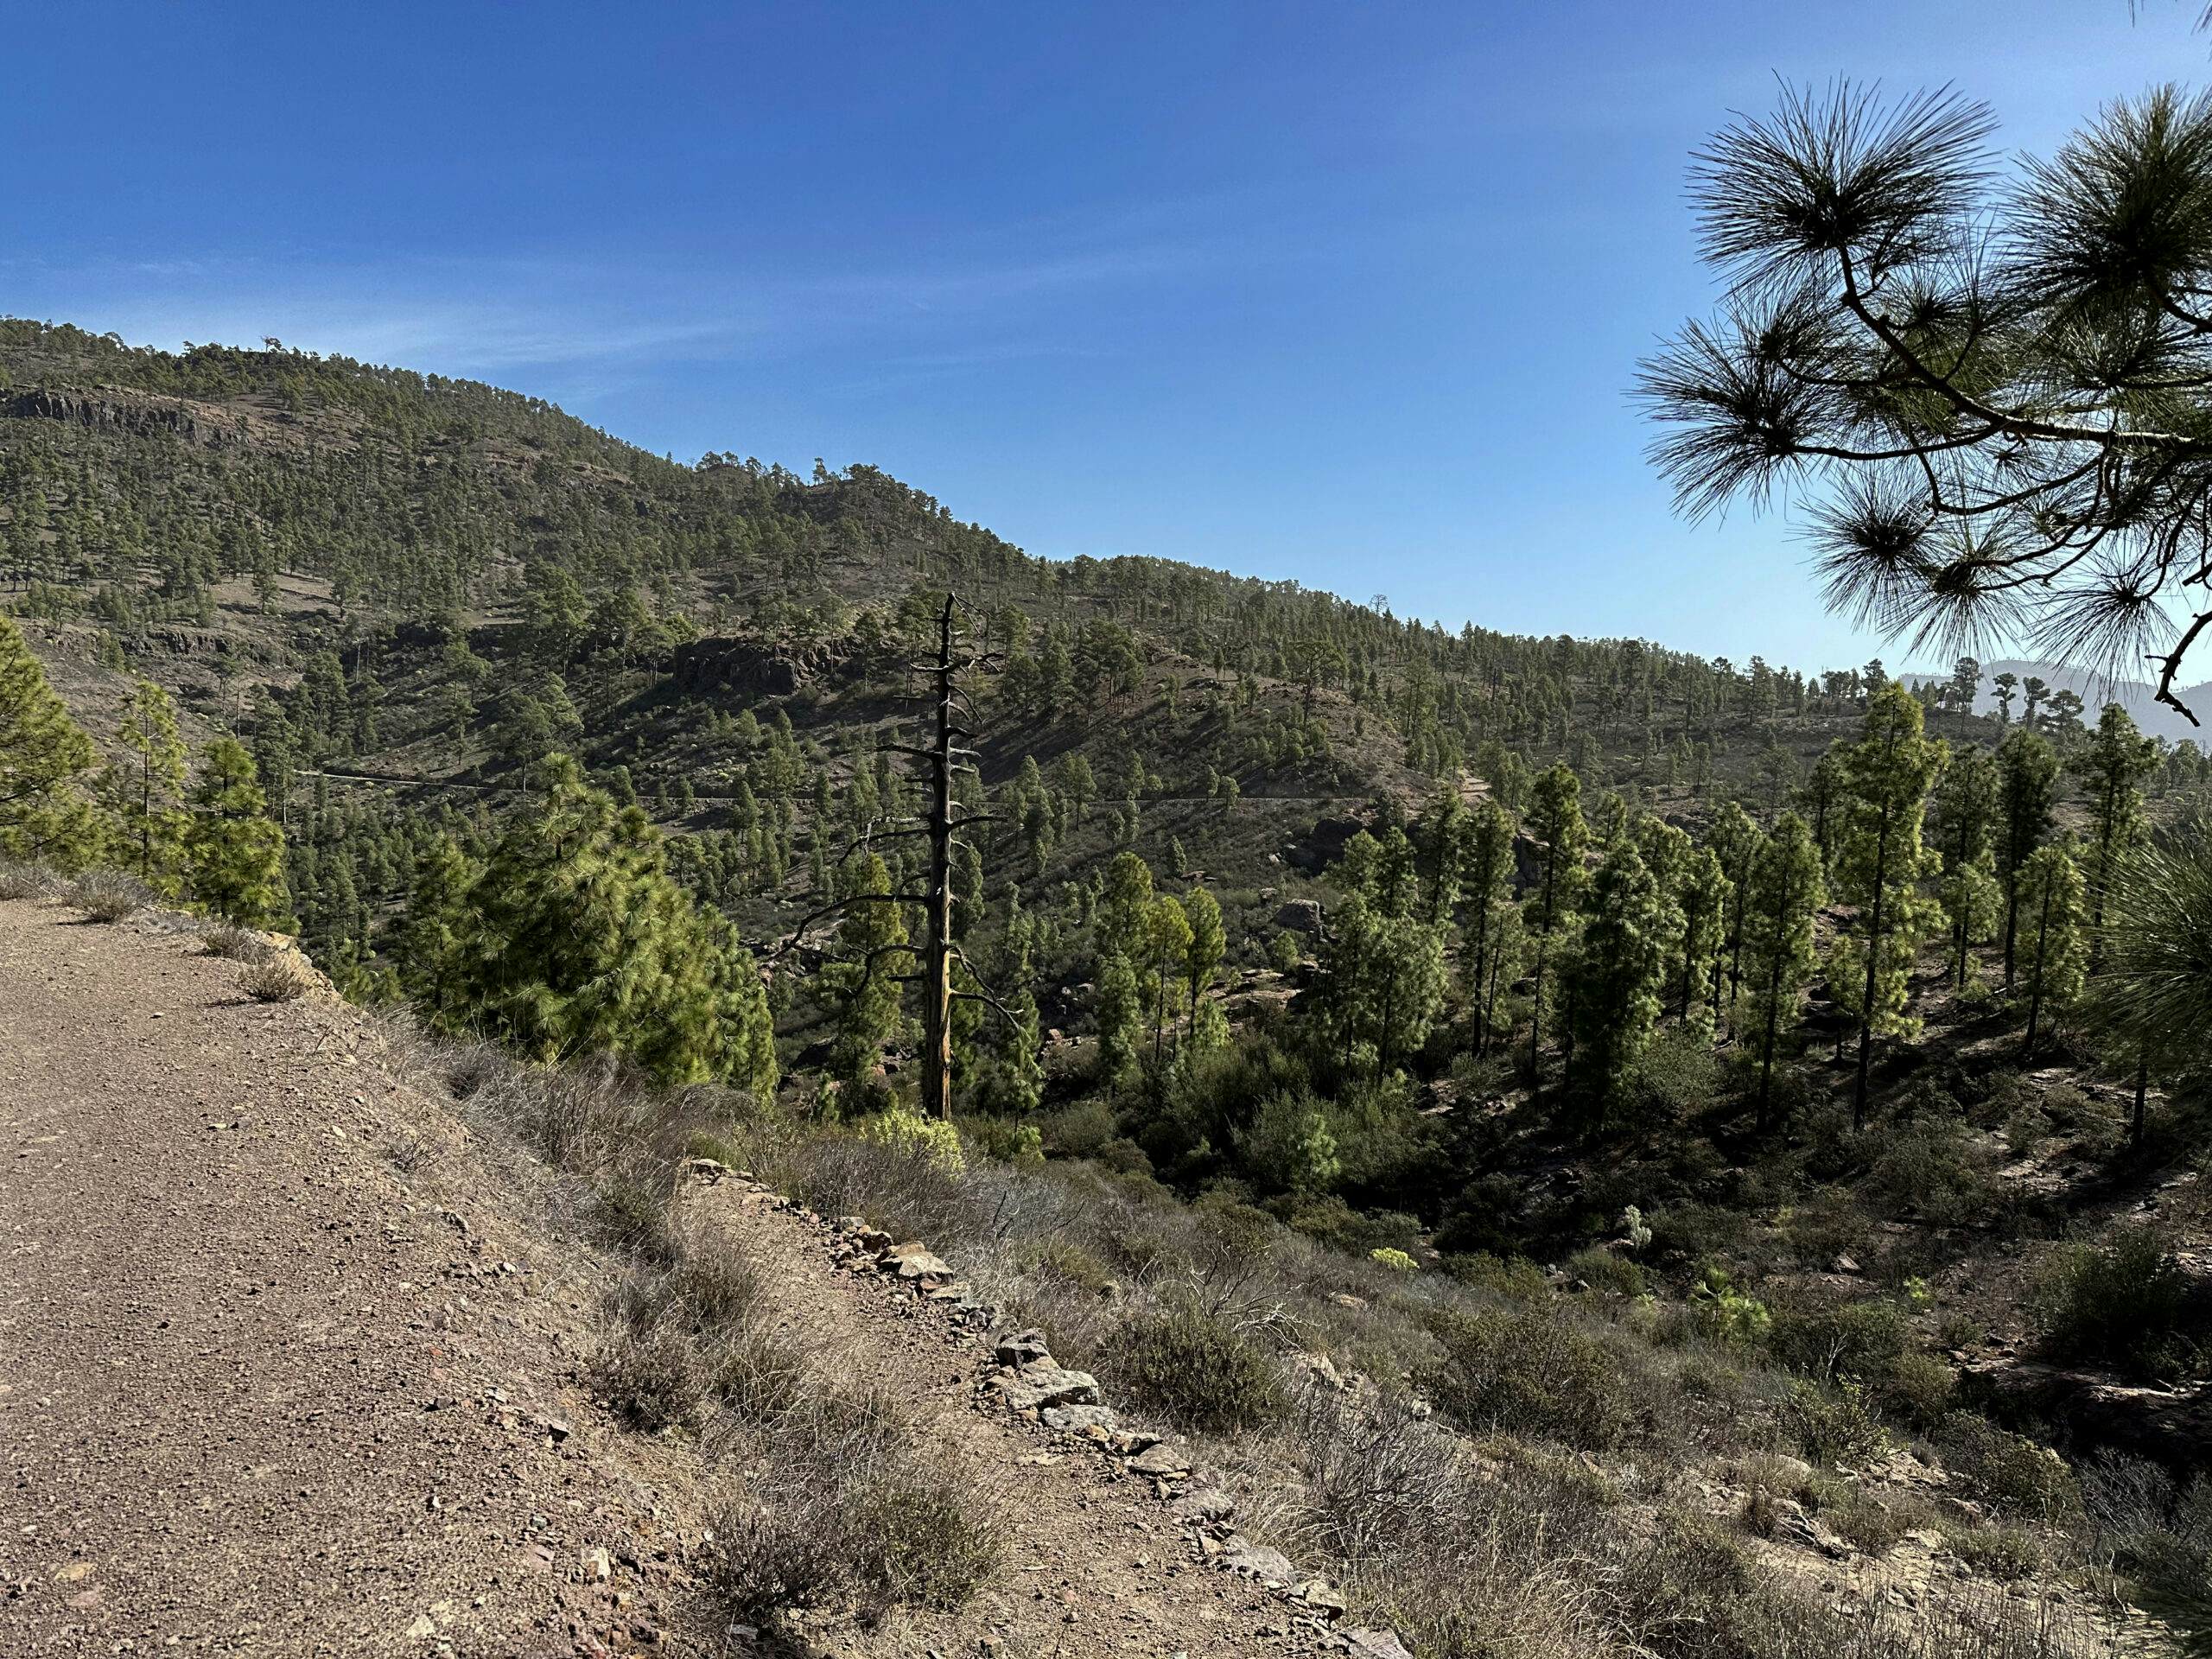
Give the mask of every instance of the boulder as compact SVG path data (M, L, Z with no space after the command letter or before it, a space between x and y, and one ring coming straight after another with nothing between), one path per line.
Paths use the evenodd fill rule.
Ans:
M1008 1406L1016 1412L1053 1406L1096 1405L1102 1402L1096 1378L1085 1372L1064 1369L1047 1360L1024 1365L1013 1376L999 1381Z
M1133 1472L1151 1477L1167 1478L1188 1474L1192 1463L1187 1454L1163 1442L1159 1442L1129 1460L1128 1467Z
M1217 1562L1221 1567L1277 1587L1287 1587L1295 1580L1296 1573L1287 1556L1272 1547L1257 1544L1238 1532L1226 1539Z
M1319 900L1309 899L1288 900L1278 907L1274 918L1275 926L1281 930L1304 934L1318 933L1322 927L1323 910Z
M1019 1368L1050 1357L1046 1338L1041 1331L1031 1328L1020 1331L995 1333L992 1339L994 1355L999 1363Z
M1055 1431L1080 1433L1094 1428L1112 1432L1117 1426L1118 1418L1113 1410L1102 1405L1072 1405L1044 1408L1040 1414L1044 1426Z
M879 1269L908 1281L949 1280L954 1275L952 1268L919 1242L910 1241L885 1249L878 1256Z
M1393 1630L1359 1628L1345 1631L1343 1636L1345 1649L1357 1659L1413 1659L1413 1656Z

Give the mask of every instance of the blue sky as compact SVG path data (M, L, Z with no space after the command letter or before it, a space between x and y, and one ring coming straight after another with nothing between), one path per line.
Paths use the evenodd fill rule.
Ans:
M1637 355L1710 300L1681 194L1687 153L1733 110L1765 111L1777 78L1877 79L1897 92L1948 81L1995 105L2007 146L2044 150L2101 100L2212 67L2212 42L2169 0L1894 0L1840 5L1584 3L1139 5L387 3L362 7L74 0L3 7L16 73L0 123L13 166L0 179L0 308L157 343L260 339L485 379L538 394L655 451L880 464L1037 554L1155 554L1390 601L1399 613L1541 633L1636 634L1699 652L1815 668L1859 661L1878 646L1826 616L1785 518L1738 512L1722 527L1681 524L1641 456L1647 432L1624 394Z

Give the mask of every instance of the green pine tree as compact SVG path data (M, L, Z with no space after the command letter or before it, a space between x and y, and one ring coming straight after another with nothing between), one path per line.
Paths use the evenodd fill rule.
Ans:
M2032 1060L2043 1016L2068 1010L2080 998L2085 981L2088 949L2083 926L2084 880L2076 861L2064 847L2048 845L2037 849L2024 863L2020 880L2027 936L2024 979L2030 1006L2022 1052L2023 1063Z
M117 734L118 746L130 760L109 766L100 791L117 831L116 855L159 895L175 899L181 889L189 816L185 806L187 753L167 691L149 680L139 678L127 696Z
M1614 1113L1630 1071L1647 1047L1659 1016L1675 926L1666 897L1629 836L1618 836L1590 883L1582 936L1567 969L1572 1037L1570 1090L1584 1102L1586 1117L1593 1130L1602 1134Z
M1947 756L1942 743L1924 737L1923 706L1900 682L1889 680L1869 697L1863 736L1846 753L1847 821L1834 876L1840 898L1858 909L1853 930L1839 938L1830 988L1857 1020L1859 1044L1853 1098L1853 1128L1863 1128L1868 1099L1873 1036L1878 1034L1911 1039L1919 1028L1907 1013L1910 974L1921 946L1941 912L1921 892L1921 882L1940 861L1923 849L1922 834L1926 800Z
M232 738L213 740L203 753L201 769L190 797L192 820L187 836L187 868L191 892L197 902L234 923L256 928L278 925L285 917L284 840L280 828L268 817L255 763L248 751Z
M97 756L90 738L72 721L60 698L49 689L42 666L12 619L0 613L0 855L53 862L67 873L81 867L97 852L99 823L79 783Z
M1797 1023L1801 995L1816 965L1814 920L1826 899L1821 855L1810 828L1794 813L1785 813L1762 842L1752 868L1745 905L1749 1007L1745 1028L1756 1033L1760 1073L1758 1107L1762 1128L1770 1122L1773 1066L1779 1040Z

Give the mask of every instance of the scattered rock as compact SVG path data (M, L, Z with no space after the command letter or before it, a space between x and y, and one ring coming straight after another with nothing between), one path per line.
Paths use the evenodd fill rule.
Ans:
M1226 1492L1214 1487L1197 1487L1188 1491L1174 1502L1172 1513L1179 1520L1194 1522L1209 1523L1226 1521L1234 1514L1235 1502Z
M685 1170L688 1179L707 1185L716 1185L734 1173L728 1164L709 1157L695 1157L686 1160Z
M1328 1613L1341 1613L1347 1610L1347 1603L1342 1593L1325 1580L1313 1579L1298 1585L1292 1592L1294 1598L1311 1606Z
M1085 1372L1062 1369L1048 1360L1022 1366L1013 1377L999 1381L1008 1406L1015 1412L1052 1406L1100 1404L1100 1394L1095 1377Z
M1161 1441L1129 1460L1128 1467L1132 1471L1141 1475L1166 1478L1188 1474L1191 1465L1190 1459L1185 1454Z
M587 1582L606 1582L612 1577L612 1562L608 1551L603 1547L594 1546L582 1550L580 1558L581 1569Z
M1046 1339L1041 1331L1032 1328L1016 1332L997 1333L991 1338L994 1353L998 1363L1019 1368L1050 1357Z
M1358 1628L1343 1632L1346 1650L1359 1659L1414 1659L1412 1656L1394 1630Z
M1111 1431L1117 1427L1117 1415L1111 1408L1100 1405L1076 1405L1045 1408L1040 1414L1046 1427L1059 1432L1081 1432L1095 1428Z
M1296 1580L1295 1571L1286 1555L1273 1547L1256 1544L1241 1534L1233 1534L1224 1542L1218 1560L1221 1567L1278 1587L1287 1586Z
M880 1270L908 1281L950 1281L953 1275L952 1268L919 1242L911 1241L893 1246L880 1252L878 1260Z

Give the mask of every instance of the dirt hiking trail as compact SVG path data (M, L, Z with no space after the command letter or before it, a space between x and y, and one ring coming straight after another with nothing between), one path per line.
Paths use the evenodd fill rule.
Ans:
M711 1435L650 1438L624 1430L589 1398L588 1363L617 1268L539 1221L546 1176L467 1125L450 1101L388 1057L376 1025L326 995L264 1007L237 990L237 968L157 922L92 925L57 903L0 902L0 1648L8 1659L175 1650L276 1655L744 1654L753 1647L703 1606L694 1574L715 1502L777 1471L716 1465ZM1006 1569L959 1613L896 1613L873 1625L818 1612L758 1650L889 1659L949 1656L1220 1656L1343 1651L1345 1638L1278 1591L1213 1566L1162 1496L1174 1490L1011 1416L982 1385L994 1363L982 1336L888 1278L841 1258L819 1221L729 1181L682 1195L685 1219L721 1230L772 1287L772 1319L842 1379L894 1394L925 1448L984 1471L1008 1521Z

